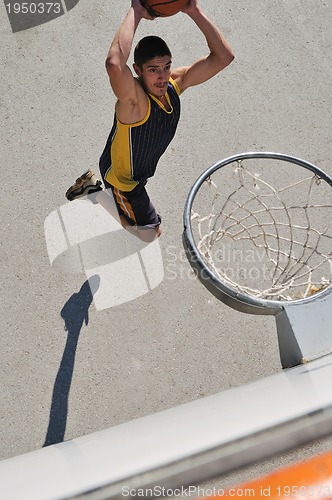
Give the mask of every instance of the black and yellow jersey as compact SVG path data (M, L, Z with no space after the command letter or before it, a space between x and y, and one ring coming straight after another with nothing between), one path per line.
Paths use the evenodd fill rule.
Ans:
M148 93L148 110L146 116L139 122L132 124L121 124L115 113L113 125L99 163L102 176L106 182L123 191L130 191L140 184L144 184L148 178L153 176L160 158L174 137L180 116L180 93L179 88L175 81L170 78L166 95L170 110L169 112L156 97Z

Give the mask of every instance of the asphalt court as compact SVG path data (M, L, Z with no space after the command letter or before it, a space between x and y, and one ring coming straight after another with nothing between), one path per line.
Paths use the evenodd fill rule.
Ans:
M188 90L182 97L182 116L176 137L161 160L154 178L149 181L148 190L163 219L163 235L159 242L162 275L153 283L145 264L143 276L147 289L131 287L136 275L126 279L132 292L131 300L120 302L122 287L115 292L110 277L98 306L95 299L107 278L96 270L101 263L91 265L89 274L82 269L66 269L51 265L45 232L45 221L53 214L66 239L63 215L69 209L63 194L75 178L89 167L96 168L112 123L114 102L104 67L104 61L113 36L128 8L130 2L80 0L73 9L49 22L13 33L5 7L0 9L1 51L3 70L0 76L2 207L1 228L1 392L1 460L38 449L45 444L66 440L190 401L276 373L280 368L274 318L241 314L218 302L196 280L185 257L181 241L183 208L189 189L201 172L217 161L236 153L253 150L275 151L300 157L311 162L332 175L330 118L331 106L332 38L330 24L332 5L328 2L307 0L251 1L249 5L231 1L201 0L202 7L223 31L234 49L236 58L230 67L205 85ZM188 64L206 53L203 36L184 14L172 18L144 21L138 29L136 40L148 34L159 34L172 48L174 66ZM331 440L325 440L219 480L226 486L330 447ZM109 262L119 261L119 239L109 237L100 229L98 240L109 253ZM78 238L86 229L86 221L73 217L69 219ZM94 287L89 287L87 280L94 275ZM134 251L127 249L125 254L128 259ZM93 240L88 249L90 263Z

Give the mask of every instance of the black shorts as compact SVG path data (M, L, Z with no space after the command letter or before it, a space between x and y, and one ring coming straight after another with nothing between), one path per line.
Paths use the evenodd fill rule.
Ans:
M144 185L138 184L132 191L124 192L104 181L106 189L111 189L113 194L119 215L123 215L130 225L134 226L138 226L142 228L154 228L160 225L161 221L161 217L157 213L149 197Z
M99 165L100 171L105 187L107 190L111 189L112 191L119 215L123 215L130 225L151 228L157 227L161 222L161 218L157 213L147 193L144 183L139 184L131 191L122 191L108 183L105 178L110 167L110 158L111 136L110 135L99 161Z

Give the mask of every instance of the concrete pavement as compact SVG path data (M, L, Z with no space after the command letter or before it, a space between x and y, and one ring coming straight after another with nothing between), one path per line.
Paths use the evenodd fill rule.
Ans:
M48 23L13 34L4 6L0 11L2 73L0 78L2 207L1 228L2 308L0 316L1 369L1 460L40 448L45 444L82 435L183 403L278 372L280 365L274 319L240 314L219 303L195 280L184 255L181 242L183 205L189 189L202 170L218 160L235 153L252 150L272 150L302 157L331 174L331 29L332 5L309 0L265 1L253 0L246 6L231 1L201 0L206 12L224 32L234 49L237 59L221 74L203 86L190 89L182 98L183 112L177 135L160 162L156 175L149 183L149 192L163 218L163 235L160 241L164 273L163 281L149 293L117 306L97 310L84 273L66 273L51 267L43 228L45 219L65 203L64 192L77 176L92 165L95 169L112 122L114 101L104 67L104 59L115 31L127 11L127 4L113 0L89 2L82 0L69 12ZM153 33L163 36L173 50L173 66L188 64L205 53L204 39L186 16L180 13L177 17L141 23L136 38ZM223 479L223 487L327 448L332 440L323 441Z

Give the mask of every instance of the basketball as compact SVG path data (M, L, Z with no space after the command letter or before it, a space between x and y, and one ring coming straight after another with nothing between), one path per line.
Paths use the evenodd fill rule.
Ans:
M174 15L181 11L187 4L189 0L141 0L142 5L146 8L150 15L154 17L166 17Z

